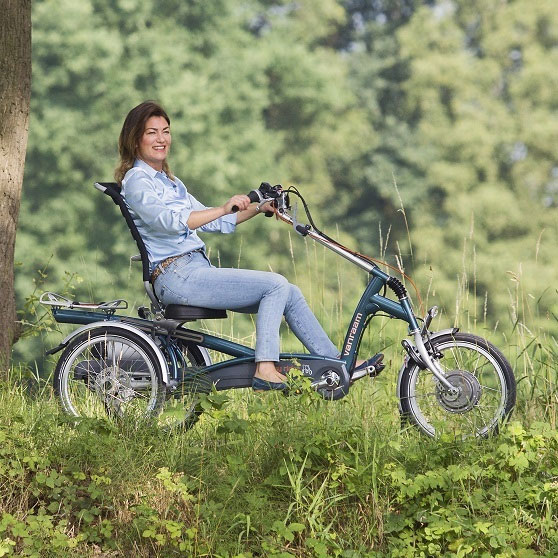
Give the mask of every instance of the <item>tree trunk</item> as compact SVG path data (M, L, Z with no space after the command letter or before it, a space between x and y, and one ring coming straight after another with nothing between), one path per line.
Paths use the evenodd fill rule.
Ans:
M0 374L5 374L8 368L12 345L17 339L19 332L15 304L14 281L14 250L28 133L31 75L31 0L0 0L0 209Z

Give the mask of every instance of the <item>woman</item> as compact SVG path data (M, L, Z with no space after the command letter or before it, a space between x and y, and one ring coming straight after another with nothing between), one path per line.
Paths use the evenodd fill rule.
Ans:
M252 218L262 212L274 210L268 203L262 205L252 204L247 195L234 195L221 206L207 208L195 199L180 180L171 174L167 160L171 143L170 120L163 108L154 102L146 101L132 109L126 117L119 139L120 163L114 174L147 249L152 272L151 278L155 292L163 304L180 304L250 313L257 313L255 358L256 368L253 384L255 390L285 389L284 376L277 371L274 363L279 361L279 329L283 314L293 332L311 353L331 357L338 357L339 353L309 308L299 288L291 284L282 276L275 273L242 269L216 268L210 263L198 231L232 233L237 225ZM238 212L233 211L234 206L239 208Z

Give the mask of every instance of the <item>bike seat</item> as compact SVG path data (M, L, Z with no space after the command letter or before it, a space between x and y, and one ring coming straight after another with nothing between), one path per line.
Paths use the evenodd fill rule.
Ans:
M168 319L187 321L192 321L200 319L212 319L227 318L226 310L214 309L185 305L170 304L165 307L164 316Z

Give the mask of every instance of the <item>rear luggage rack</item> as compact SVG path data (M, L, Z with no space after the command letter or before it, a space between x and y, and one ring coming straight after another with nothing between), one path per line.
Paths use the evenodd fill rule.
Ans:
M56 308L62 308L90 310L100 310L110 315L114 314L116 310L129 308L126 300L122 299L118 299L110 301L94 303L95 302L84 302L74 301L57 293L49 292L45 292L40 297L39 302L44 305Z

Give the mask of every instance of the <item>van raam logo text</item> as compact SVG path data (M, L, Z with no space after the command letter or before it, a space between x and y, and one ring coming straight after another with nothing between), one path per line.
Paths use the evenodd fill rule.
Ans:
M352 347L353 341L355 336L362 317L362 313L358 313L356 316L351 328L344 352L344 356L349 354Z

